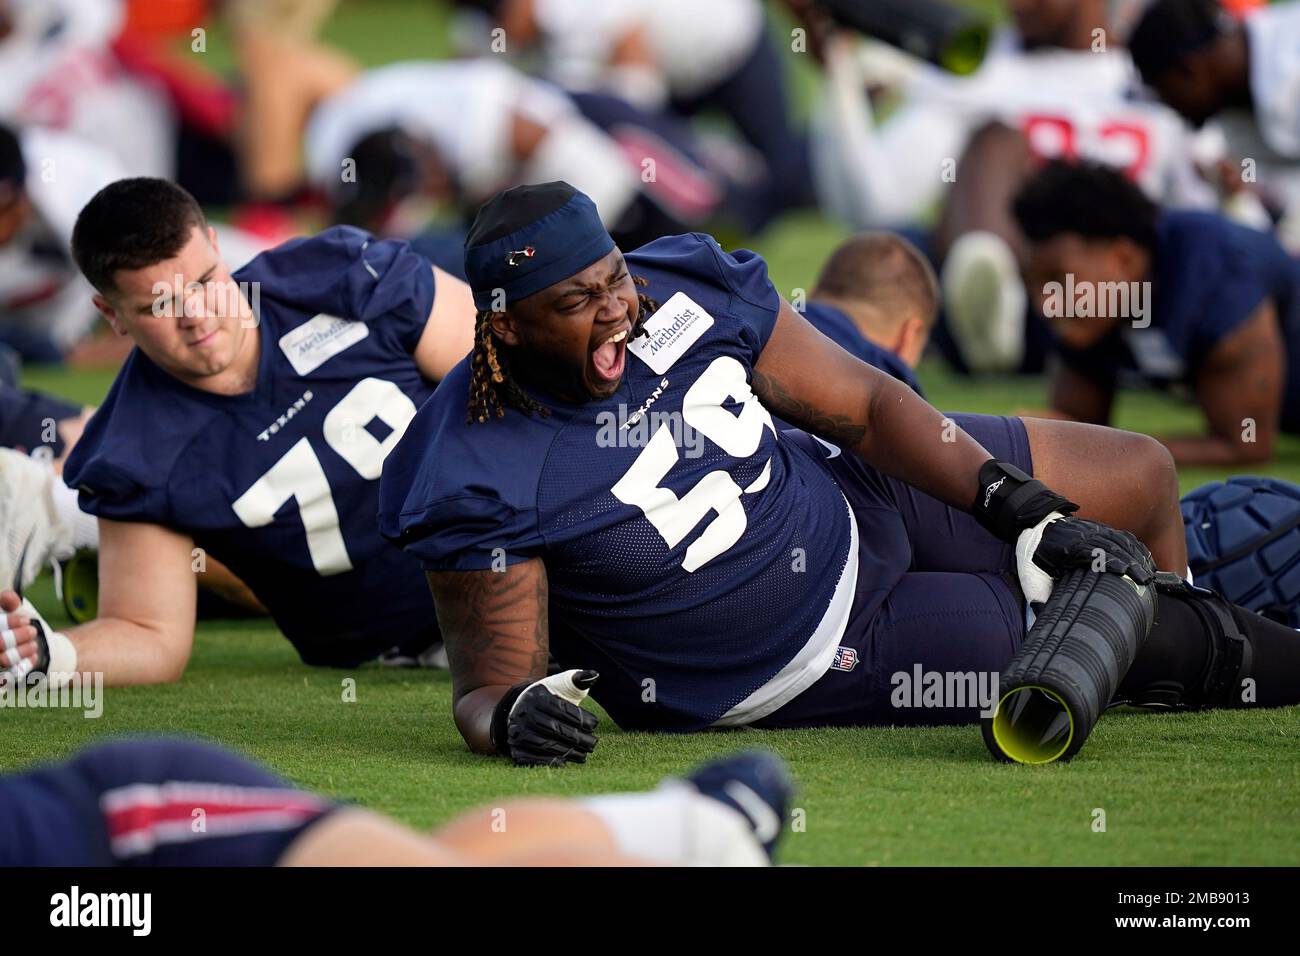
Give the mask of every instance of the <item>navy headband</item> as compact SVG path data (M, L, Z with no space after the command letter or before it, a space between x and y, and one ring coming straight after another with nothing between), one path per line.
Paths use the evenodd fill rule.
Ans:
M481 310L504 307L570 277L607 255L616 245L601 222L596 207L589 197L565 183L554 183L517 187L498 194L481 208L468 237L465 252L465 269L476 307ZM497 297L497 290L504 292L504 302ZM537 215L538 208L549 210Z

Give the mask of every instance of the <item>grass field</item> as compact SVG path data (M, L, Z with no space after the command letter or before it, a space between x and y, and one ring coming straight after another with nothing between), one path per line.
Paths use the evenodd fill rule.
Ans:
M787 836L780 860L790 863L836 865L933 864L1082 864L1111 865L1300 864L1300 709L1170 716L1121 711L1107 716L1073 764L1040 768L1002 766L990 761L976 728L823 730L795 732L737 731L675 738L620 732L604 718L601 742L589 766L529 771L467 753L452 725L447 674L365 668L350 672L305 668L271 623L202 622L189 670L175 686L106 690L102 717L90 721L76 711L9 711L0 716L0 769L63 755L105 734L152 731L202 735L226 743L269 764L299 784L373 807L418 827L433 826L465 808L515 795L570 795L645 788L712 755L747 745L773 748L790 762L799 780L804 829ZM419 54L441 21L428 5L370 1L346 4L328 34L369 62ZM844 232L815 215L789 216L749 244L769 259L774 280L785 294L809 285L818 265ZM934 403L944 409L1003 413L1044 404L1044 385L1034 379L970 383L927 365L921 375ZM1136 396L1120 403L1119 425L1164 432L1198 427L1194 412L1153 396ZM112 374L30 370L26 383L89 403L103 397ZM1268 473L1300 481L1300 441L1286 439ZM1184 491L1222 474L1190 470L1182 476ZM55 608L48 577L32 593L40 607ZM355 679L355 702L344 702L344 681ZM1105 832L1094 832L1095 810L1105 810Z

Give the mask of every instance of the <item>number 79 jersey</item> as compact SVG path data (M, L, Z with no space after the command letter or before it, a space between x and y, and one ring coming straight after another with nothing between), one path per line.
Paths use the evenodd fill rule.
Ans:
M337 227L311 239L295 240L259 256L233 276L259 318L260 356L256 389L239 396L219 396L193 389L169 375L136 349L68 459L64 479L79 490L82 508L102 518L159 524L188 534L195 540L194 571L201 571L205 553L223 562L253 590L307 663L350 667L395 646L421 650L438 637L432 603L419 563L379 536L376 524L378 481L385 459L433 388L421 375L412 354L427 323L435 292L431 265L399 241L377 241L359 230Z
M846 577L856 556L849 507L812 441L794 441L750 390L751 371L776 321L780 301L760 258L749 252L724 253L707 235L662 238L625 256L631 274L648 279L647 293L661 305L647 324L648 336L631 340L624 379L609 399L569 405L538 395L553 413L544 419L509 410L499 419L467 426L468 364L458 365L425 404L386 464L380 494L380 532L414 552L428 569L490 569L540 556L548 572L550 650L562 667L592 666L602 674L592 692L621 726L689 730L732 719L753 701L796 661L825 621Z

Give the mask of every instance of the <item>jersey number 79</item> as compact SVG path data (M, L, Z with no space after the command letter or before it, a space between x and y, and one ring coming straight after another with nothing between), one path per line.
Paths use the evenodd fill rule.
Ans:
M247 528L258 528L270 524L290 498L295 499L306 534L308 550L316 571L324 577L353 569L340 528L339 517L327 476L309 438L303 436L260 478L231 505L235 513ZM363 481L379 479L384 461L417 412L414 403L391 381L367 377L359 382L325 415L322 432L327 445L351 466ZM392 430L381 442L363 426L376 416Z

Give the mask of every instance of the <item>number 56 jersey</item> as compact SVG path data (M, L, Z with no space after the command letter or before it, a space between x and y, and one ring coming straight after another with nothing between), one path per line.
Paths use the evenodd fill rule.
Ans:
M595 667L601 675L592 692L621 726L681 730L749 722L776 710L825 673L852 603L857 556L854 517L821 458L826 453L801 433L783 432L750 389L751 371L775 324L780 302L761 258L745 250L728 255L708 236L694 234L660 239L626 255L629 272L648 280L647 293L661 305L646 324L648 336L631 339L622 383L609 399L568 405L537 395L553 412L545 418L508 410L503 418L466 425L469 363L457 365L425 404L386 464L380 494L380 531L418 556L429 570L485 570L540 557L548 573L550 653L564 667Z
M183 384L135 349L70 456L63 475L87 512L106 519L155 523L193 536L195 572L208 554L225 564L251 588L307 663L351 667L397 645L415 651L438 639L432 603L419 563L379 536L376 522L378 481L384 460L432 389L412 357L431 310L435 291L431 265L401 242L374 240L362 231L340 226L309 239L293 240L257 257L233 276L257 316L260 356L256 386L250 394L217 396Z

